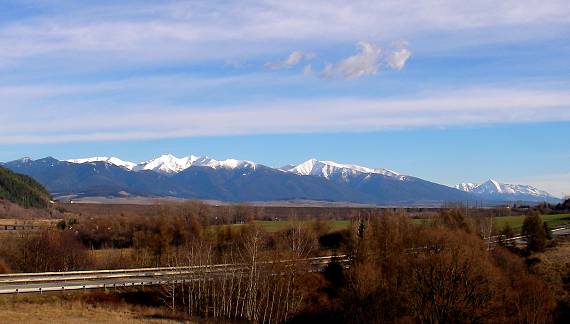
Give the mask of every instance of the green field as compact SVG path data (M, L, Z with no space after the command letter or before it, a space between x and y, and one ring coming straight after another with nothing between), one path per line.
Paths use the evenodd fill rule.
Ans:
M502 217L495 217L495 225L497 230L501 230L508 223L512 229L516 232L520 232L522 228L523 223L525 216L506 216ZM553 228L565 224L570 224L570 214L560 214L558 215L542 215L543 220L548 224L549 228Z
M285 229L292 223L289 221L255 221L255 223L259 225L266 231L272 233L280 231ZM328 220L321 222L326 226L328 226L330 231L336 231L346 229L350 226L350 221L346 220ZM208 227L210 231L218 229L223 228L227 225L216 225ZM231 229L236 229L245 225L243 224L233 224ZM315 222L312 220L309 220L300 222L304 223L310 223Z
M501 230L508 223L515 232L520 232L525 216L504 216L504 217L495 217L495 226L497 230ZM259 225L267 232L277 232L285 229L289 226L290 221L283 220L279 221L255 221ZM550 228L553 228L565 224L570 224L570 214L562 214L558 215L544 215L542 216ZM330 231L336 231L346 229L350 226L350 221L346 220L330 220L322 222L329 227ZM430 221L427 219L411 219L412 223L419 225ZM231 228L238 228L244 224L233 224ZM210 229L221 228L218 226L211 226ZM302 222L307 223L314 222L313 220L303 221Z
M268 232L277 232L281 230L286 229L290 222L288 221L255 221ZM348 228L350 224L350 221L344 220L329 220L322 222L328 226L329 226L331 231L343 230ZM311 222L310 220L305 222Z
M502 229L507 222L515 232L519 232L522 228L522 226L525 216L504 216L504 217L495 217L495 225L498 230ZM543 220L547 223L550 228L554 228L566 224L570 224L570 214L559 214L557 215L542 215ZM257 221L263 228L269 232L277 232L287 227L288 221ZM332 231L345 229L349 227L350 221L338 221L334 220L325 222L330 226ZM411 219L412 223L420 225L430 221L426 219Z

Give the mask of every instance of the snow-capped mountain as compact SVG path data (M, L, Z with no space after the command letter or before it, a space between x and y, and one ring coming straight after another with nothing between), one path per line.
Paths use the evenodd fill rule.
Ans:
M126 161L124 161L118 158L114 157L90 157L92 158L88 158L76 159L66 160L66 162L68 162L78 164L98 162L103 162L122 167L128 170L133 170L136 166L137 164L132 162Z
M28 158L0 164L16 172L28 175L40 182L56 197L77 196L83 197L118 196L128 195L146 197L170 197L240 202L292 200L363 203L368 204L437 206L447 202L483 201L493 203L512 201L558 202L559 200L545 192L530 186L504 184L491 180L479 185L468 183L458 185L454 188L385 169L311 159L298 165L291 165L276 169L248 161L232 159L219 160L191 155L181 158L170 155L163 155L154 159L138 163L125 161L115 157L97 157L60 161L51 157L35 160Z
M200 158L192 155L188 157L178 158L172 155L168 154L169 155L163 155L157 158L137 164L133 171L139 171L148 170L168 174L177 173L182 171L186 169L191 166L195 161Z
M349 164L342 164L332 161L321 161L314 159L310 159L298 165L286 167L282 170L300 175L320 176L327 179L336 178L340 178L348 181L353 176L365 174L378 174L399 179L404 181L406 177L396 172L381 168L371 168Z
M545 191L541 190L529 185L511 184L502 183L493 179L487 181L478 185L471 183L463 183L453 186L457 189L476 194L488 198L493 198L507 200L547 201L555 200L558 199Z
M229 159L221 161L206 157L200 157L192 155L182 158L178 158L170 154L166 154L154 159L138 163L124 161L115 157L97 157L77 159L65 160L68 162L78 164L98 162L103 162L124 168L130 171L152 171L164 174L175 174L183 171L192 166L198 166L209 167L214 169L221 168L231 169L242 168L251 168L255 169L256 164L250 161L245 161L233 159Z
M477 187L477 184L471 183L461 183L456 185L455 184L454 188L467 192L472 192L473 189Z

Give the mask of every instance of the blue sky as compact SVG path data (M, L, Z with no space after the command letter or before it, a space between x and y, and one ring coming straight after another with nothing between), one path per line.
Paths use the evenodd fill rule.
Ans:
M160 1L120 1L11 0L0 2L0 162L27 156L67 158L110 155L133 161L146 160L164 153L247 159L273 166L298 163L311 157L392 169L446 184L468 181L479 182L492 178L506 182L532 184L560 196L570 193L570 154L566 148L570 131L570 5L567 1L421 1Z

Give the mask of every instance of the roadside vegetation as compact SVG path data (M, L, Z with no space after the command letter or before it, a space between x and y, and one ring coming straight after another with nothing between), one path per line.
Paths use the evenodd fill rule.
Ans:
M250 206L226 206L218 209L196 201L149 206L143 214L126 210L117 214L101 208L101 214L95 214L96 209L80 212L66 210L67 206L58 207L66 217L53 226L37 231L20 232L0 239L0 272L30 272L170 266L200 266L224 263L240 263L246 267L231 269L219 276L209 277L206 269L190 281L145 289L143 300L155 300L162 317L184 320L244 321L274 323L289 322L295 323L318 322L342 323L425 322L514 322L537 323L562 322L568 319L568 297L566 292L570 270L564 258L558 258L567 241L552 238L548 230L554 222L564 222L567 215L540 215L538 210L528 210L526 215L502 216L504 211L453 208L411 213L402 209L378 209L360 210L343 220L336 216L307 219L290 210L288 220L279 219ZM311 272L304 262L288 265L273 261L304 259L308 257L343 254L350 256L350 264L332 262L320 272ZM507 239L515 235L520 220L520 233L528 236L527 244ZM485 238L500 237L498 244L487 244Z

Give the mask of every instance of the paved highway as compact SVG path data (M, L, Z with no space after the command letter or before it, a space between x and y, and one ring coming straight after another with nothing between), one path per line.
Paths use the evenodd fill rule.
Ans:
M202 266L175 267L108 270L57 272L10 274L0 274L0 294L29 293L41 293L51 291L58 291L92 289L111 289L121 287L126 287L161 284L168 282L184 280L188 281L207 276L211 278L229 273L237 273L247 269L247 264L218 264ZM321 268L335 258L342 262L350 261L344 254L340 256L330 256L311 258L300 260L283 260L279 263L291 264L297 262L304 262L310 265L313 270ZM570 235L570 226L556 228L552 231L554 236L565 236ZM493 237L489 239L490 249L496 243L497 237ZM509 240L522 241L523 236L517 236ZM259 265L267 265L272 262L266 262Z
M206 276L211 278L229 273L236 274L246 270L248 266L244 264L217 264L203 266L175 267L109 270L89 271L55 272L38 273L6 274L0 275L0 294L29 293L41 293L51 291L58 291L109 288L127 287L162 284L175 281L189 281ZM304 263L310 265L312 270L321 268L335 258L343 262L348 262L347 256L330 256L311 258L299 260L284 260L278 262L283 264ZM271 262L261 262L260 266L273 264Z

